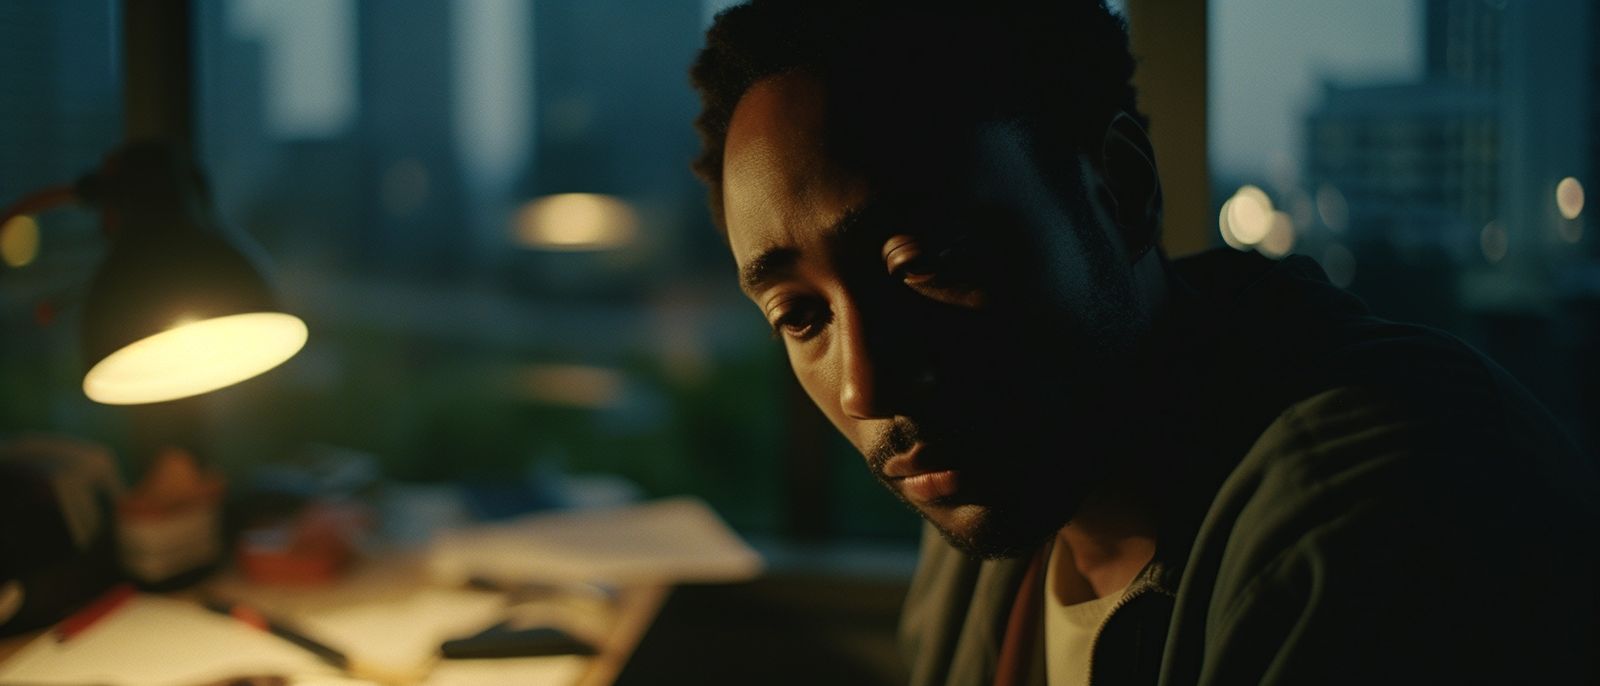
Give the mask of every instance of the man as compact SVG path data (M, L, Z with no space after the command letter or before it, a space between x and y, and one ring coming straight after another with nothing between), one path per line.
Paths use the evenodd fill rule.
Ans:
M708 183L714 220L725 232L745 291L780 335L800 384L831 422L864 454L871 473L930 524L905 610L902 634L914 683L1541 683L1594 679L1597 471L1505 373L1448 335L1376 319L1304 257L1275 262L1226 250L1170 263L1156 245L1162 207L1154 156L1135 102L1125 27L1099 0L974 4L758 0L719 15L692 73L703 103L698 174Z

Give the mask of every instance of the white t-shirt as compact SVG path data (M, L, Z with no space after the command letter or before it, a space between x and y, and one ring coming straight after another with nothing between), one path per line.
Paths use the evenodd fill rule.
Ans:
M1073 564L1069 548L1058 541L1053 548L1047 567L1045 621L1044 633L1048 684L1052 686L1088 686L1090 659L1094 638L1113 608L1123 595L1121 591L1088 601L1071 604L1061 604L1056 591L1060 566Z

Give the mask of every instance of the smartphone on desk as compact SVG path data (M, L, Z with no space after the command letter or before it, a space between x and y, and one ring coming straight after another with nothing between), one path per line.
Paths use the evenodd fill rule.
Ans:
M546 656L559 655L593 655L597 652L594 646L554 627L513 628L510 623L501 623L470 637L447 641L441 645L442 655L448 659L477 659Z

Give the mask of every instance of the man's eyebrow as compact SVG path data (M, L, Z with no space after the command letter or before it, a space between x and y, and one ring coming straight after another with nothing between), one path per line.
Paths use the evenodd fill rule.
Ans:
M753 296L771 284L785 277L793 268L801 255L798 249L786 246L777 246L763 250L740 270L740 286L748 294ZM866 225L864 218L873 212L875 203L869 201L850 208L825 229L834 240L847 239L859 233Z
M799 256L799 250L787 247L774 247L763 251L741 269L740 281L741 287L748 295L754 296L771 283L781 279L785 273L792 269Z

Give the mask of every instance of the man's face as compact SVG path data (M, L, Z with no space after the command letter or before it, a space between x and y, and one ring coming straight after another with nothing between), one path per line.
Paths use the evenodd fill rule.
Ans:
M805 391L835 426L863 453L874 476L943 532L953 544L979 556L1025 553L1064 524L1097 480L1120 439L1116 428L1126 404L1114 394L1143 321L1118 231L1099 205L1095 171L1080 159L1058 164L1046 179L1021 126L985 125L927 142L922 154L858 166L878 170L869 175L840 161L828 136L827 87L801 71L765 79L751 87L735 110L725 143L723 194L728 235L745 291L772 324ZM880 150L851 150L852 160L872 159Z

